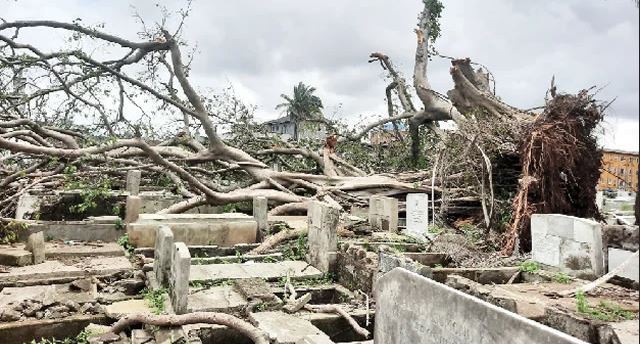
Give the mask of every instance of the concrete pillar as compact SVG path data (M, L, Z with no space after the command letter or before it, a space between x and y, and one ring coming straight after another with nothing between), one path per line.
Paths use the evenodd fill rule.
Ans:
M124 222L127 224L137 221L140 213L142 202L140 196L127 196L126 200L125 213L125 218Z
M159 226L156 231L156 236L154 254L154 271L156 280L161 287L169 287L169 277L171 272L174 236L172 230L167 226Z
M188 305L189 281L191 258L188 248L183 242L178 242L173 244L171 271L169 292L173 311L177 314L184 314L188 312Z
M139 170L130 170L127 172L126 187L126 191L128 191L130 196L131 195L136 196L139 194L139 190L141 177L141 171Z
M265 197L253 197L253 216L257 224L257 241L261 241L266 236L269 229L268 222L268 199Z
M315 267L323 272L330 272L334 267L337 251L337 228L339 220L339 209L335 208L323 203L314 201L309 204L308 213L308 262Z
M45 262L45 244L44 235L43 231L38 231L40 232L33 233L28 236L27 242L26 249L32 253L33 259L33 264L39 264Z

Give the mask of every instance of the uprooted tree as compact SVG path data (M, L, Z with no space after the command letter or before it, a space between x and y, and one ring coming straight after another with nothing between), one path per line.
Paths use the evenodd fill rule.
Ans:
M0 147L6 154L0 156L0 216L12 216L19 196L35 188L61 188L73 181L83 180L92 183L136 169L142 170L148 181L162 181L185 198L162 212L181 212L203 204L217 205L249 200L256 196L264 196L277 205L271 213L284 213L304 210L309 201L317 199L342 207L354 204L366 204L368 196L378 193L399 196L411 192L430 192L436 200L442 219L459 216L479 216L487 231L498 226L519 228L506 213L511 213L511 199L517 190L521 169L519 149L521 142L538 124L535 112L518 109L501 101L491 86L493 76L468 58L452 59L450 71L454 87L445 94L432 89L427 72L429 58L442 56L432 47L440 31L438 23L442 6L438 0L425 0L415 33L417 39L412 84L408 84L390 58L382 52L371 53L369 62L379 62L391 82L385 89L389 114L361 128L349 129L336 123L327 123L339 136L336 150L313 143L286 142L269 135L253 120L252 111L228 90L221 94L201 91L189 79L191 56L184 58L185 43L180 36L183 21L188 17L188 11L179 12L180 22L172 32L163 22L155 29L144 28L137 40L115 36L98 27L44 20L1 22L0 30ZM60 30L70 35L67 47L48 53L20 38L24 30ZM388 123L408 123L411 132L408 140L398 135L398 140L382 150L362 141L370 131ZM391 170L379 160L398 158L398 152L410 162ZM437 124L443 121L455 121L456 130L444 130ZM229 138L223 139L216 127L228 127ZM285 167L280 171L269 167L273 161ZM101 49L87 49L87 44ZM584 136L572 136L581 141Z

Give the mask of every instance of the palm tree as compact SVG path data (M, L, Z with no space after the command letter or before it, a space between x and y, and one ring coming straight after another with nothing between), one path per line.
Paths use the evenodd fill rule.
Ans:
M294 125L294 130L293 139L298 140L298 127L300 122L313 118L314 115L320 114L323 107L321 99L317 96L313 94L316 90L313 86L308 86L301 82L299 84L294 86L292 97L281 93L281 98L283 98L284 102L276 106L276 109L282 109L285 114L291 119Z

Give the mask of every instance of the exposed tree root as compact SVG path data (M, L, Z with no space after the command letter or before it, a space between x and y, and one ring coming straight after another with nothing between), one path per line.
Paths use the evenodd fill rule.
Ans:
M141 314L133 314L120 319L111 328L110 332L117 334L123 331L129 327L138 324L142 324L169 327L180 326L188 324L203 323L224 325L234 329L252 340L255 344L269 344L268 337L264 332L245 321L234 316L222 313L206 312L196 312L182 315L163 315Z
M339 315L345 319L354 330L355 332L359 334L365 338L369 338L371 334L367 329L363 328L343 309L337 305L312 305L308 304L304 306L305 309L313 312L328 313L334 313Z

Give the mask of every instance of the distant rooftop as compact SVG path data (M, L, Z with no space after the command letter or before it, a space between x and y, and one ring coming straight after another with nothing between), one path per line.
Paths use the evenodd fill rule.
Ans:
M624 150L612 149L605 148L604 147L603 152L620 154L633 155L638 156L640 152L636 151L628 151Z

